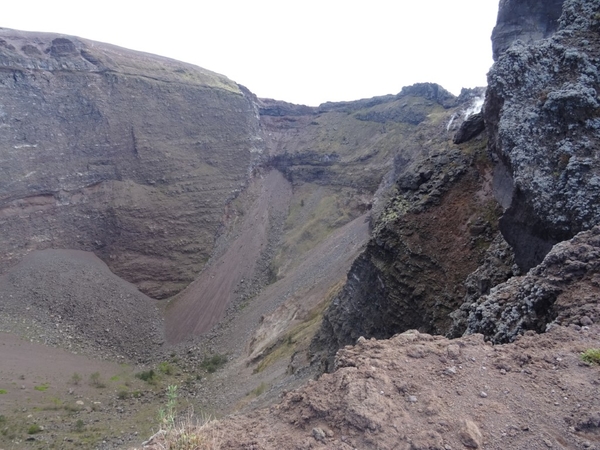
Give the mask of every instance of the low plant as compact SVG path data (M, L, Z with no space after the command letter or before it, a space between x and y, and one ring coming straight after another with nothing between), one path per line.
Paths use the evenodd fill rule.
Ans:
M161 362L158 366L158 370L162 373L166 375L173 375L175 371L174 367L170 364L167 362Z
M76 432L80 432L84 431L85 427L85 425L82 419L78 419L75 424L74 428Z
M117 398L123 400L127 399L129 396L129 391L126 389L120 389L117 393Z
M34 434L38 433L42 431L42 428L37 424L33 424L28 428L27 433L30 434Z
M173 429L175 425L177 402L178 392L177 394L178 386L176 385L168 385L166 395L167 401L164 408L159 409L159 418L161 423L168 429Z
M600 365L600 348L591 348L581 353L581 360L589 364L596 364Z
M5 389L0 389L0 395L3 394L7 394L7 390Z
M135 374L135 377L144 381L145 381L150 384L155 384L156 382L156 374L153 369L149 369L151 370L140 372Z
M218 422L214 421L209 417L202 417L200 420L191 414L184 419L180 421L172 428L164 431L160 444L162 448L167 448L171 450L213 450L221 448L223 437L223 432L216 426Z
M226 355L217 354L210 357L205 357L200 365L203 369L209 373L214 373L224 365L227 363L228 359Z
M98 388L105 388L106 384L101 380L101 377L99 372L95 372L90 375L89 381L91 386Z
M79 385L79 384L81 381L81 375L76 372L73 374L70 379L70 383L74 385Z
M42 384L44 385L35 386L34 389L35 390L42 392L46 391L48 389L49 385L47 384Z

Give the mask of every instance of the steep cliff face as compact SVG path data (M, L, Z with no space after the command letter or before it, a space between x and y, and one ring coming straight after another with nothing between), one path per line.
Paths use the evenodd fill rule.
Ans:
M597 302L591 293L596 290L597 228L592 228L600 222L600 197L598 193L600 166L598 159L600 104L597 97L600 79L598 68L600 64L598 32L600 28L600 6L596 1L564 1L557 31L551 37L528 44L516 43L501 54L489 74L489 84L484 110L491 151L497 159L494 184L497 197L506 209L500 220L500 230L515 253L515 261L524 276L515 277L495 287L489 294L465 303L454 316L467 333L482 333L495 342L510 342L529 329L542 333L554 324L571 325L588 325L597 321ZM521 9L502 2L499 17L517 14Z
M4 270L30 251L52 247L91 250L101 257L115 273L132 282L151 297L162 298L178 292L194 278L211 254L217 232L222 223L224 206L245 186L251 168L262 149L258 134L258 117L251 94L223 76L187 64L68 36L20 32L0 28L0 221L3 237L0 243L0 270Z
M437 134L431 129L427 130L428 140L412 141L420 145L419 152L400 152L396 160L396 170L391 175L392 195L385 197L385 206L373 210L373 235L362 255L354 262L343 290L333 301L325 315L321 329L313 342L312 351L324 359L326 369L331 367L335 351L342 346L354 343L359 336L385 338L407 329L415 329L438 334L448 333L451 326L450 312L459 307L466 292L463 284L467 276L476 269L497 232L497 218L500 212L491 190L491 163L486 156L486 141L480 136L459 146L452 143L453 133L448 132L448 122L456 111L450 111L442 128Z
M454 336L477 331L497 341L511 340L528 328L541 332L556 316L550 301L535 301L513 308L513 303L486 296L493 287L540 264L554 245L596 225L600 220L600 197L598 193L600 166L597 160L600 108L597 97L599 87L600 9L598 2L570 0L563 2L502 2L493 38L497 61L490 72L483 114L492 160L483 165L468 152L474 141L468 142L449 166L435 164L428 170L415 170L396 176L397 193L375 224L373 237L364 253L354 264L345 287L326 313L322 328L313 345L315 352L327 347L330 357L342 345L354 343L359 336L383 338L413 327L426 332ZM439 192L435 203L421 203L407 193L412 180L414 189ZM443 190L423 183L443 178ZM447 178L447 167L458 169L457 176ZM454 141L462 142L463 133L463 128ZM566 276L570 269L566 268L556 276ZM497 322L502 331L491 326ZM498 228L503 236L493 234ZM503 324L510 319L517 324Z
M600 87L598 30L600 26L600 6L596 1L565 1L558 29L551 37L526 45L517 42L499 56L489 75L489 86L484 107L484 117L489 135L490 149L499 161L497 184L499 194L508 197L507 210L500 221L503 235L516 252L516 262L524 271L540 263L553 245L597 224L600 219L600 198L598 194L600 179L600 167L597 158L600 124L600 104L596 95ZM513 8L511 2L505 2L498 17L519 14L520 8Z
M500 0L497 23L492 33L492 43L493 57L495 61L514 41L519 40L526 44L548 37L558 29L558 20L562 12L562 5L565 0Z

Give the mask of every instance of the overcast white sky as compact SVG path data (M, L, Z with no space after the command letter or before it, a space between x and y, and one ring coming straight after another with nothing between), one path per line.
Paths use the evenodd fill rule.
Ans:
M492 63L490 36L497 16L498 0L304 0L300 1L278 0L170 0L160 2L132 0L104 0L95 3L70 0L28 0L4 2L0 17L0 27L69 34L157 54L192 63L222 74L243 85L259 96L315 106L326 101L352 100L399 92L403 86L426 81L436 82L457 95L461 88L485 85L487 72Z

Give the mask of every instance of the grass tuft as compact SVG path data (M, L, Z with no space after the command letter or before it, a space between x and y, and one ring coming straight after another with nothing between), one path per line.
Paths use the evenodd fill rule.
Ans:
M205 357L203 361L202 361L200 365L203 369L209 373L213 373L215 372L227 363L228 359L226 355L217 354L210 357Z
M600 365L600 348L591 348L582 353L581 354L581 360L589 364L596 364Z

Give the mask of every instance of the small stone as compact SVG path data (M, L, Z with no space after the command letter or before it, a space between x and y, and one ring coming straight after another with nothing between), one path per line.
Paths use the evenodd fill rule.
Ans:
M408 396L408 401L411 403L416 403L417 401L417 397L415 396Z
M447 346L447 354L449 358L455 360L459 358L460 356L460 346L456 344L452 344Z
M312 429L312 436L318 441L324 441L326 437L326 435L324 431L320 428L317 427Z
M552 442L548 439L543 439L544 444L549 448L552 448L553 446Z
M455 366L451 366L453 367L446 368L444 372L447 375L455 375L457 372L457 370Z
M580 320L580 324L583 326L589 326L593 325L593 321L587 316L583 316Z
M368 341L367 340L367 339L363 337L365 336L360 336L357 340L357 344L362 344Z
M481 390L480 394L479 394L481 398L487 398L488 396L488 394L486 392L482 391Z
M479 429L475 423L469 420L465 420L462 428L459 435L461 441L465 447L472 448L476 449L481 447L482 443L482 435Z
M501 369L500 372L502 375L506 375L506 373L507 373L505 369Z

